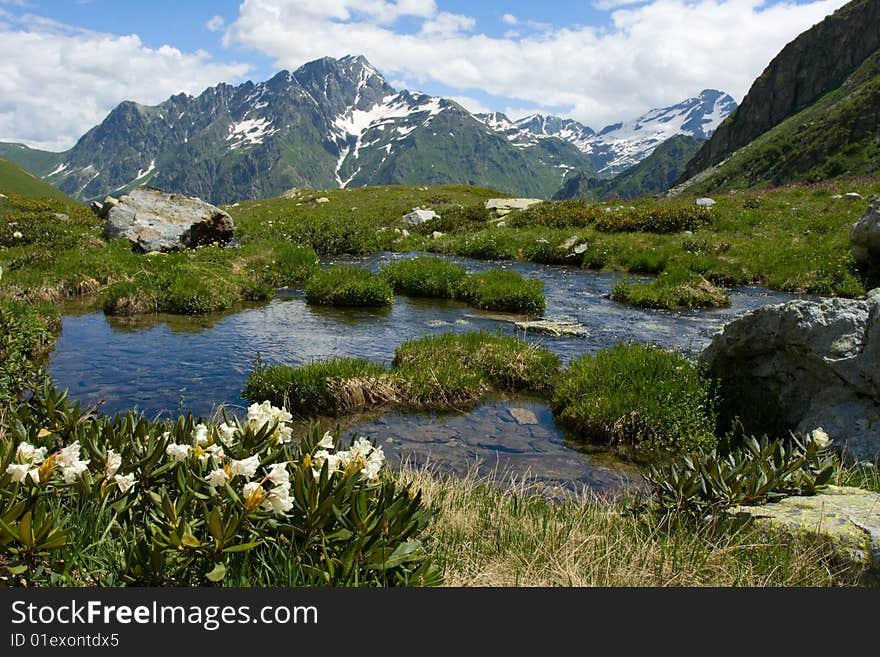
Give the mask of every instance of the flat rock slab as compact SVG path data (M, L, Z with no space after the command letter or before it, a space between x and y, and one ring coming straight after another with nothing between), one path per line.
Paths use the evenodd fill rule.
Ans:
M538 425L539 423L537 416L533 411L522 408L510 408L509 411L518 424L523 425Z
M224 211L199 199L177 194L171 194L149 187L138 187L133 190L109 210L104 229L105 236L110 239L125 237L132 243L134 249L147 253L177 251L215 243L225 243L233 237L234 225L231 217Z
M413 210L409 213L403 216L403 220L411 227L416 226L431 220L439 216L437 213L429 209L420 209L418 208Z
M521 210L543 202L543 199L525 198L509 198L507 199L490 199L486 201L485 206L489 211L494 210L497 216L503 216L515 210Z
M557 337L585 337L589 335L588 329L575 322L547 320L535 320L533 321L520 321L515 323L516 328L524 331Z
M853 487L829 486L818 494L811 496L793 496L766 505L733 507L730 512L748 515L772 528L798 536L817 535L831 540L842 558L876 573L880 570L880 494Z

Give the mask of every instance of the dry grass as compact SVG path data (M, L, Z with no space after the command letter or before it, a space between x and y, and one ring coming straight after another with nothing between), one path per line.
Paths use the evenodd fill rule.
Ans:
M682 520L668 521L649 513L630 513L622 502L586 494L553 501L539 494L541 486L522 480L502 484L501 478L486 481L473 475L463 479L442 479L427 470L404 467L401 476L423 491L425 502L437 511L428 532L431 549L444 566L446 586L517 586L636 587L749 586L753 587L850 585L857 582L845 573L828 565L832 552L827 545L785 544L782 539L769 538L751 527L735 526L730 523L697 526Z

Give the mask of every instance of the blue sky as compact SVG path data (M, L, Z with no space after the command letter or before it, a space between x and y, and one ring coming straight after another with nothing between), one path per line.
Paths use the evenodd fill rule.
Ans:
M574 117L595 129L695 95L705 88L723 89L740 101L753 80L786 43L844 3L840 0L774 2L758 0L557 0L474 3L457 0L160 0L145 2L122 0L0 0L0 139L56 150L65 149L123 99L155 104L180 91L195 94L216 83L266 79L282 68L292 69L318 57L364 54L393 85L454 98L474 111L505 111L513 117L536 111Z

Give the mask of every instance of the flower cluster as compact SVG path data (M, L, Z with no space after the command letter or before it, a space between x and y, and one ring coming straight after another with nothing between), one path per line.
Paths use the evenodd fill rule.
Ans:
M273 464L261 481L250 481L243 486L246 510L253 511L258 505L267 511L280 515L287 513L293 506L293 500L290 494L290 478L286 462ZM273 485L269 488L269 484Z
M381 447L373 446L368 439L362 437L355 440L351 448L347 450L333 452L335 446L333 438L329 433L325 433L322 439L316 446L317 450L309 458L314 476L318 479L325 464L328 469L328 475L332 476L336 472L344 472L348 477L360 472L367 480L376 480L385 460L385 456Z
M247 415L247 424L254 432L258 432L266 426L277 426L273 434L279 444L292 442L292 428L286 424L292 420L292 415L284 409L277 408L271 405L270 401L265 401L260 404L254 403L248 408Z
M47 450L45 447L37 448L26 442L22 442L18 447L16 453L16 458L19 462L10 464L6 469L6 473L11 475L12 481L18 483L24 482L28 476L35 483L39 483L41 479L41 469L39 466L45 461Z

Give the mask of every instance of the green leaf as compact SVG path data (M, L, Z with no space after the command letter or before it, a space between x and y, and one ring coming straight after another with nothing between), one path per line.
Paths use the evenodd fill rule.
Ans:
M222 563L217 563L213 569L206 575L207 579L212 582L218 582L222 581L225 576L227 572L226 566Z
M259 541L255 541L253 542L243 543L228 547L224 549L224 553L229 553L242 552L250 550L258 546L263 542Z
M184 533L181 539L181 543L186 547L197 548L201 546L201 544L195 536L190 533Z
M24 573L28 571L28 567L25 563L17 566L10 566L6 568L8 572L13 575L19 575Z

